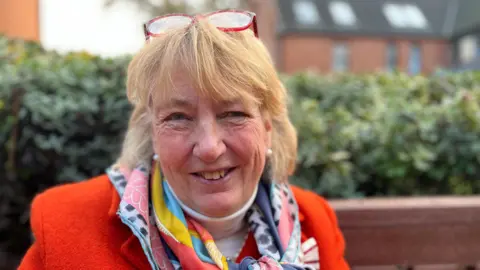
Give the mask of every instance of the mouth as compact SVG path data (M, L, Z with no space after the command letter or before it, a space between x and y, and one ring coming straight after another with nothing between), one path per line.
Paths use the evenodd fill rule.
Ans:
M194 176L203 182L218 182L223 180L227 180L230 175L235 168L236 167L230 167L232 168L228 168L214 171L208 171L192 173L193 177Z

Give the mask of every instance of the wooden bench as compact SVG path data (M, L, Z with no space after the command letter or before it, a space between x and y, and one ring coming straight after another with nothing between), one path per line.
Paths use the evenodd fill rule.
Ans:
M480 196L466 197L382 198L357 199L353 200L330 200L331 204L335 210L346 241L346 258L353 269L363 270L404 269L444 270L451 269L480 269Z

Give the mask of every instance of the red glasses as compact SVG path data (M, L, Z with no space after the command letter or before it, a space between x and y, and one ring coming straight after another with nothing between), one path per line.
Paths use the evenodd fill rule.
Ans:
M222 10L203 15L193 16L185 14L171 14L154 18L144 24L144 33L147 41L152 37L160 36L167 31L170 30L188 27L194 23L199 18L207 19L210 23L219 29L226 32L236 32L246 30L253 26L253 30L256 37L258 38L257 22L255 13L247 11L228 9L230 10Z

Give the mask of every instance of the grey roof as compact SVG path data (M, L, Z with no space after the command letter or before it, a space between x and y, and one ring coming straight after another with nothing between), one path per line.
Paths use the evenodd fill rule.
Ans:
M327 33L334 34L398 36L444 38L450 38L463 32L467 32L480 26L480 0L278 0L279 8L279 34L298 33ZM390 4L397 4L402 5L409 4L418 8L423 14L428 24L425 28L405 27L395 27L387 20L384 10L384 6ZM329 9L330 2L344 2L350 5L356 18L356 25L348 26L343 26L336 23ZM294 12L294 6L296 2L312 2L318 13L320 18L320 22L309 25L300 23Z
M457 8L458 10L455 22L454 28L451 34L454 37L460 35L462 35L475 29L480 29L480 0L454 0L457 4Z

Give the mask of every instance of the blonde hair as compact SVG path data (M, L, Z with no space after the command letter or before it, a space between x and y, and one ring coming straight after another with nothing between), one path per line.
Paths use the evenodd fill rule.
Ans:
M281 182L286 180L294 170L297 150L297 137L296 132L288 117L286 91L276 72L269 54L262 42L253 35L251 31L231 32L224 32L211 25L205 20L201 20L187 28L170 31L159 37L154 38L141 49L133 58L128 67L127 82L127 97L134 107L130 118L121 153L117 163L132 169L140 163L149 164L153 154L151 123L152 119L151 104L172 88L172 74L179 70L188 76L202 94L216 99L237 98L247 103L258 106L264 114L272 123L272 154L269 159L274 179Z

